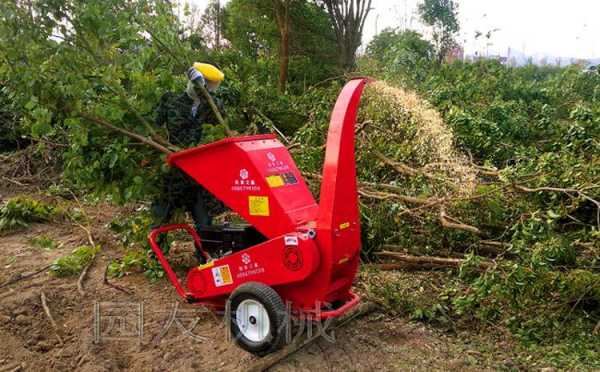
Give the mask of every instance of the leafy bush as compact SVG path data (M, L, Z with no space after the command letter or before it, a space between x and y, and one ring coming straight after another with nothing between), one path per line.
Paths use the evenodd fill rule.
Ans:
M11 151L29 143L21 137L25 134L20 121L20 111L11 99L11 92L0 82L0 152Z
M46 222L50 220L59 213L57 208L42 201L29 198L29 197L20 196L20 197L10 198L0 209L0 231L9 230L27 227L30 223L37 222Z

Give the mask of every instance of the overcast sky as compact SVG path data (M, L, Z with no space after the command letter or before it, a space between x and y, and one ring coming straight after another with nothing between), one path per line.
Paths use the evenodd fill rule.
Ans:
M548 55L578 58L600 58L600 0L458 0L461 31L458 40L464 45L466 54L481 53L485 54L506 55L509 48L531 55ZM406 27L426 33L424 27L419 23L416 8L420 0L373 0L373 8L368 17L363 36L363 43L368 42L377 32L387 27ZM474 35L477 30L485 33L495 29L489 41L484 36L475 41ZM203 8L209 0L187 0Z

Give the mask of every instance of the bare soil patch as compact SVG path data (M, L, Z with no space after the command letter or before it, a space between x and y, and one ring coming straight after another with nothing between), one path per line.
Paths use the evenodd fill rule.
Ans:
M245 370L256 358L239 349L230 342L221 316L203 308L182 303L167 279L152 283L141 272L110 281L128 289L131 293L125 293L103 283L105 269L111 260L125 254L117 239L106 226L114 216L125 211L109 204L83 206L94 221L93 234L102 248L84 283L86 294L82 297L77 290L77 277L57 278L45 272L4 287L0 289L0 363L2 370L27 370L140 371ZM380 370L480 370L506 364L503 354L490 358L473 349L468 354L469 346L457 338L446 336L421 324L376 312L364 318L355 320L335 333L334 343L324 338L292 355L271 369L277 371L351 370L355 371ZM35 224L26 229L3 234L0 238L1 256L0 285L21 275L36 271L87 241L86 232L64 221L45 224ZM30 239L43 234L61 243L56 249L44 250L33 246ZM42 307L40 295L44 291L49 309L59 328L54 329ZM0 188L2 199L15 195L18 190ZM31 188L19 190L31 193ZM139 334L139 323L144 334Z

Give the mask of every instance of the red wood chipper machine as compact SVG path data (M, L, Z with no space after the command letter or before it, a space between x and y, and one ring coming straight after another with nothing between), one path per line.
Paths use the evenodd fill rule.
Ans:
M178 167L247 221L247 226L212 226L200 232L185 224L168 225L152 230L149 235L149 241L156 256L179 295L188 302L223 308L232 335L240 347L257 355L265 355L278 349L285 343L290 314L302 314L318 321L339 316L359 303L359 297L350 290L358 268L361 243L354 147L355 123L361 94L367 79L356 79L348 82L340 93L332 113L327 139L319 204L314 198L285 146L272 135L258 135L228 138L172 154L167 159L169 165ZM185 286L180 282L157 243L157 236L172 230L185 230L193 237L198 252L207 262L189 270Z

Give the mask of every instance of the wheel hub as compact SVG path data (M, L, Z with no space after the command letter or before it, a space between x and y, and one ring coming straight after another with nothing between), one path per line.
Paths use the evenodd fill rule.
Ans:
M252 299L246 299L239 304L236 310L236 323L242 335L252 342L261 342L265 340L269 334L270 330L270 322L267 310L260 302Z

